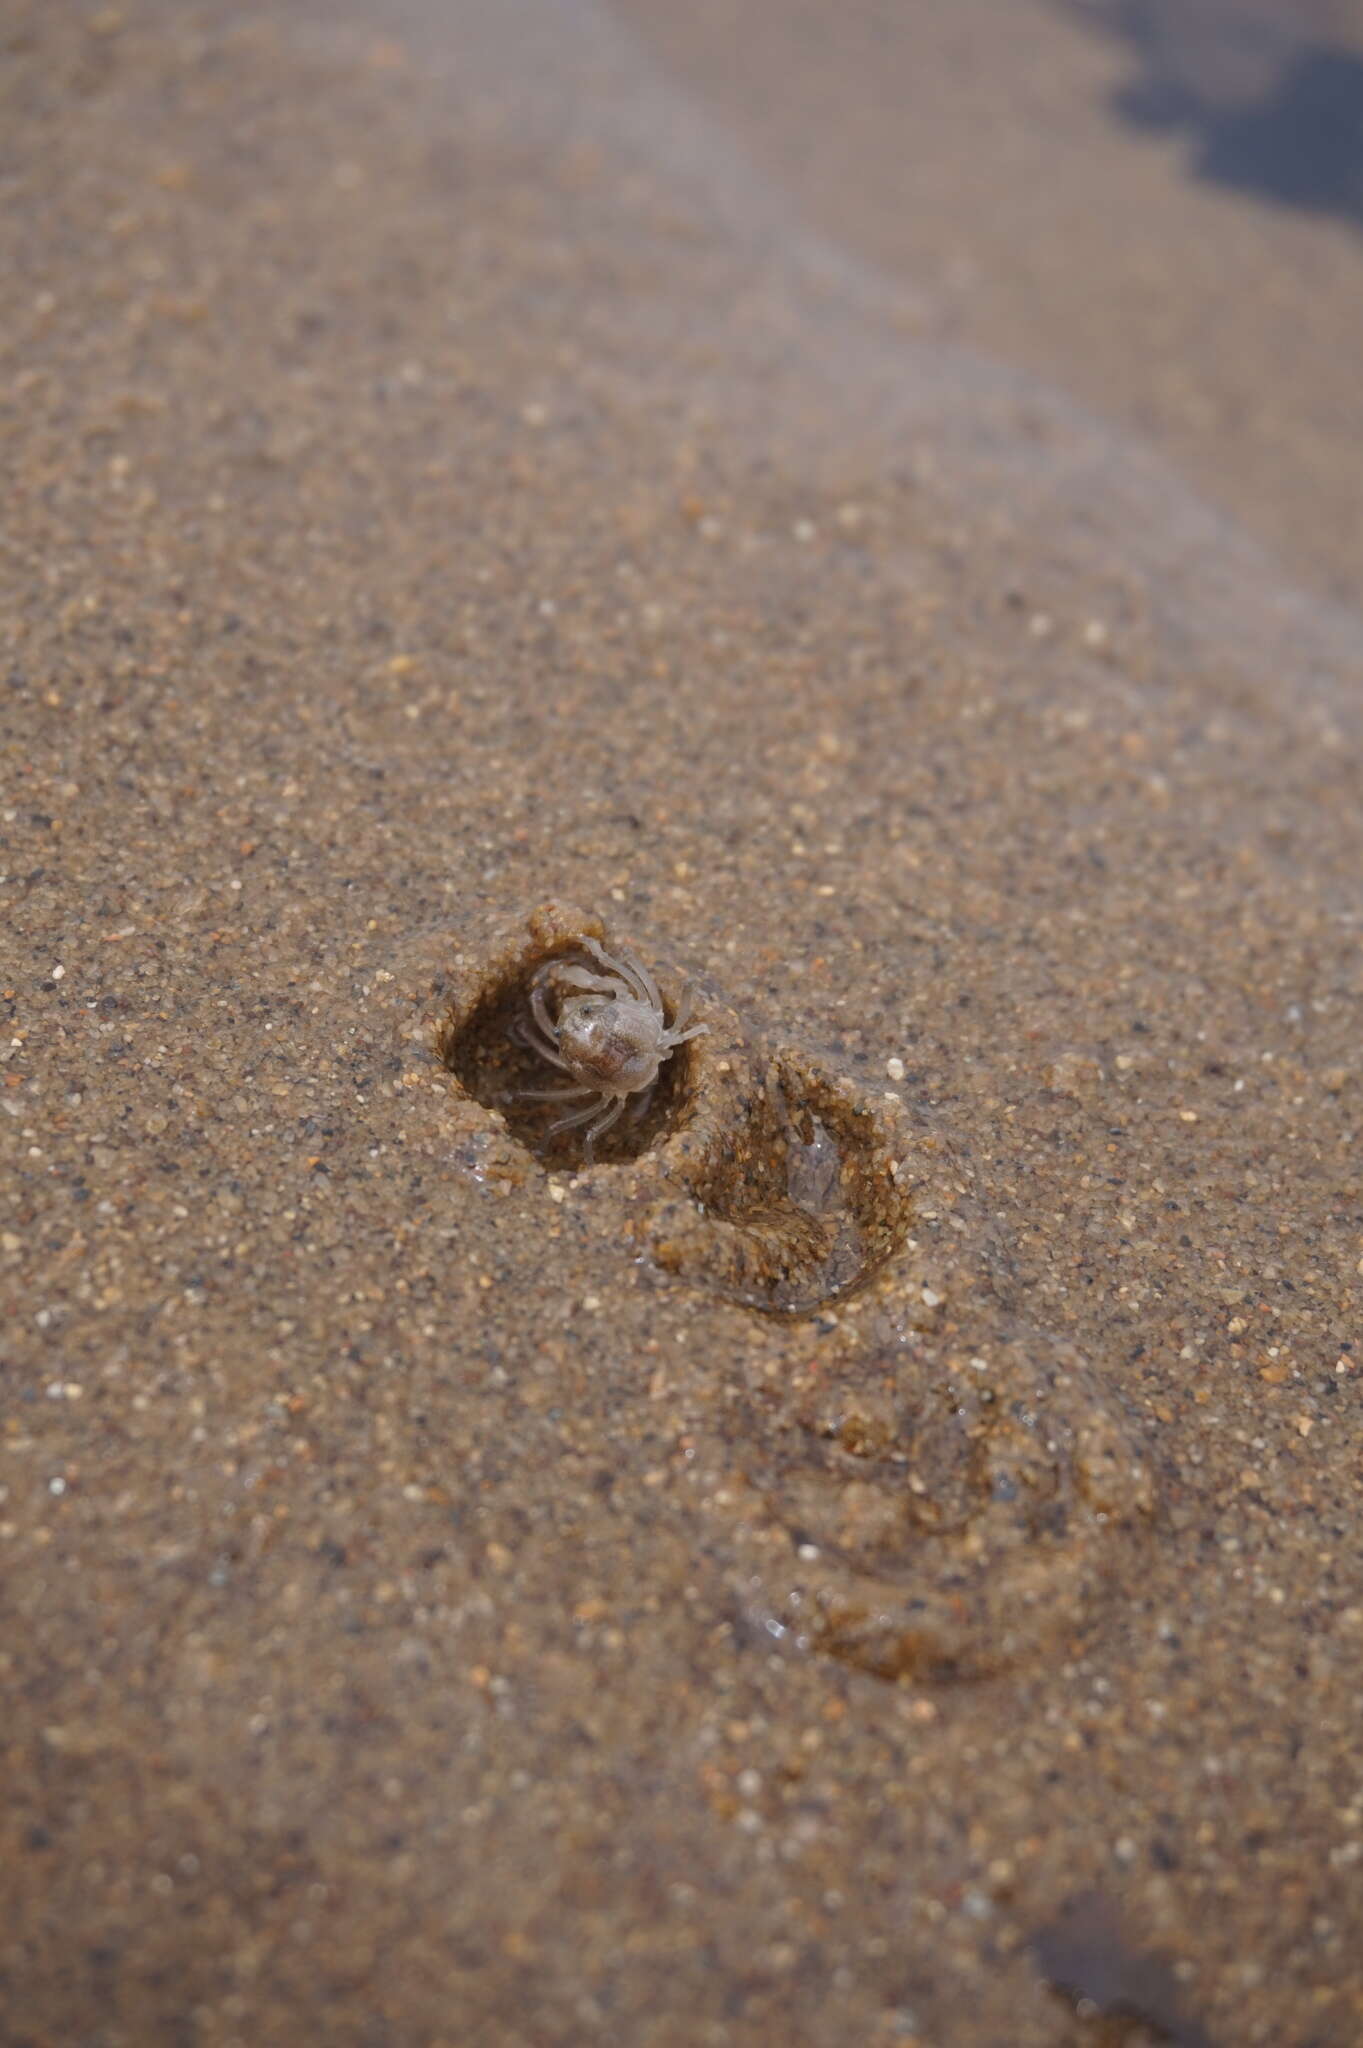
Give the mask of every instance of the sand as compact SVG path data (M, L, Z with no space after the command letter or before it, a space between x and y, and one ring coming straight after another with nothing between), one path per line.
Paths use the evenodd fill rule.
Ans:
M773 153L819 64L818 10L802 9L748 112L725 110L721 9L663 48L658 10L506 3L56 8L19 0L0 29L3 318L3 1104L0 1469L0 2038L18 2048L196 2043L1086 2048L1115 2039L1334 2048L1363 2040L1362 1184L1362 626L1348 604L1340 507L1358 507L1357 437L1291 363L1344 352L1363 265L1350 225L1199 185L1160 144L1164 199L1129 226L1192 386L1220 377L1216 332L1195 341L1199 245L1163 237L1175 203L1223 208L1244 386L1282 441L1143 423L1149 353L1115 326L1082 377L994 259L975 197L936 219L989 279L989 320L954 326L914 236L878 254L877 121L846 145L866 171L816 207ZM633 952L707 1024L592 1161L515 1094L535 1065L511 1035L535 971L593 937ZM1087 111L1083 162L1097 211L1147 178L1151 139ZM908 63L914 29L866 2L857 77ZM1037 67L1077 49L1118 62L1099 29L1035 9ZM1322 289L1252 294L1254 248L1321 265ZM1100 236L1069 265L1041 250L1052 290L1091 310ZM1006 99L987 38L969 74Z

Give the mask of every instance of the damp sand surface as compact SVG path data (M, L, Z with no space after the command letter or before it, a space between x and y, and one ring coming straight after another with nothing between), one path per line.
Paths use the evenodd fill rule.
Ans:
M775 143L709 93L703 11L686 51L661 49L655 12L541 5L49 8L19 1L0 30L3 315L3 1188L0 1192L0 2032L17 2044L841 2044L1085 2048L1113 2039L1345 2048L1363 2036L1363 1818L1355 1739L1363 1680L1360 747L1363 634L1335 571L1354 466L1289 405L1278 498L1221 454L1142 424L1019 328L953 333L930 261L888 246L870 181L859 232L770 176ZM707 1024L592 1164L498 1098L532 1081L509 1029L539 968L587 936L630 950ZM1096 203L1150 143L1111 124L1083 159ZM1171 319L1200 287L1188 253L1148 248ZM1255 361L1291 357L1294 305L1254 307ZM1270 201L1228 190L1239 248ZM1357 289L1346 239L1322 293ZM818 45L791 31L792 94Z

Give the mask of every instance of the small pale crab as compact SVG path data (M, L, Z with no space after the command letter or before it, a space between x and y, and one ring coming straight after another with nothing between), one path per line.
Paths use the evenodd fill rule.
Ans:
M568 1077L568 1084L549 1090L523 1091L523 1098L577 1104L549 1127L550 1134L587 1125L584 1154L590 1164L594 1143L615 1123L633 1097L640 1097L634 1114L645 1111L663 1064L679 1046L709 1030L705 1023L690 1024L691 998L687 991L669 1024L656 980L630 952L609 953L594 939L584 936L577 944L594 966L563 956L542 962L531 979L528 996L529 1017L515 1029L519 1041Z

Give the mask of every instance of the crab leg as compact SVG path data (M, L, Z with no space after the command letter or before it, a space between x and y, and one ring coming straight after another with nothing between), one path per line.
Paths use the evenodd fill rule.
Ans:
M553 1023L548 1013L546 993L542 985L536 984L531 989L529 1001L533 1019L539 1035L534 1042L534 1049L552 1064L566 1072L572 1072L567 1063L556 1050L556 1042Z
M655 979L649 969L632 956L627 956L630 965L642 984L647 998L658 1013L660 1017L664 1015L664 1007L660 991Z
M596 1114L599 1107L599 1095L594 1093L594 1099L581 1108L555 1121L549 1128L550 1135L580 1126L590 1121Z
M613 1103L587 1133L587 1141L590 1146L614 1124L621 1114L627 1098L622 1096L616 1098Z
M656 1078L642 1090L627 1098L628 1104L628 1120L631 1125L637 1124L650 1108L656 1092L657 1083Z
M544 1043L537 1037L527 1033L525 1042L530 1050L549 1063L566 1073L572 1072L567 1063L551 1045Z
M567 966L559 969L556 977L559 983L575 989L616 997L620 996L620 984L589 972L585 967Z
M594 939L584 938L583 945L593 958L624 984L629 994L637 1000L650 1003L661 1012L661 1002L655 984L633 956L626 953L617 958L609 953Z
M509 1028L509 1035L514 1043L540 1056L548 1057L553 1048L545 1045L542 1034L529 1019L522 1017L514 1020Z
M587 1131L584 1146L585 1161L590 1165L593 1161L593 1151L596 1140L614 1124L624 1108L627 1098L622 1096L616 1098L613 1104L601 1118Z

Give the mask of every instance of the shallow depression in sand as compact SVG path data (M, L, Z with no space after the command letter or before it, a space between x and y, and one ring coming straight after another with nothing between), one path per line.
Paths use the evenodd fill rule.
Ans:
M687 1162L683 1175L692 1199L663 1205L652 1220L651 1250L658 1265L761 1312L789 1316L809 1315L862 1286L905 1244L912 1211L896 1148L869 1098L793 1050L781 1050L762 1063L744 1106L697 1162Z
M952 1350L930 1361L910 1349L872 1350L846 1361L827 1385L811 1387L795 1400L764 1398L750 1406L740 1452L729 1451L731 1513L740 1527L745 1600L777 1632L880 1677L943 1681L991 1676L1077 1637L1101 1605L1126 1541L1153 1513L1153 1486L1137 1445L1097 1377L1071 1349L1037 1333L988 1346L987 1355Z

